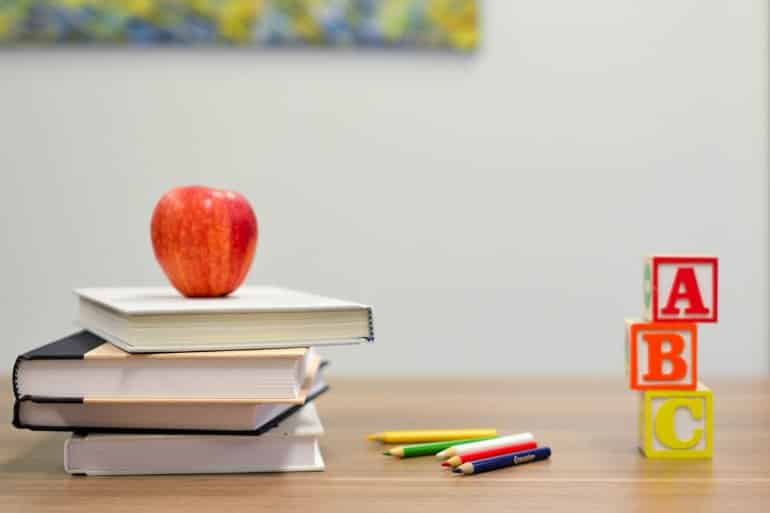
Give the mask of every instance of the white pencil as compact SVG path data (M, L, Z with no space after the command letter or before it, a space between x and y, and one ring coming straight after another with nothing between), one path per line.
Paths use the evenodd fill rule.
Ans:
M504 436L496 438L463 444L450 447L436 454L436 458L441 460L477 451L495 448L515 444L533 441L534 437L530 432Z

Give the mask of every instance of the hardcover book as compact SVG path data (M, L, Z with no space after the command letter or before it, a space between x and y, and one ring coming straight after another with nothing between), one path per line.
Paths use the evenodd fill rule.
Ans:
M314 379L320 365L320 359L313 349L304 348L203 352L142 354L130 354L89 332L81 331L19 356L14 366L13 377L14 394L17 399L26 396L77 400L86 403L209 403L213 402L250 404L261 403L304 403L308 389L305 381Z
M82 327L97 334L128 352L174 352L216 350L280 348L367 342L374 339L371 307L357 303L274 287L242 287L229 296L218 298L186 298L170 287L144 288L84 288L75 291L79 298L79 322Z
M329 388L322 378L322 373L318 372L311 384L309 379L305 403L301 404L287 403L236 403L222 402L200 403L129 403L87 402L77 399L23 396L14 403L13 425L18 428L40 431L68 431L98 433L201 434L250 435L254 436L263 434L276 426L307 404L326 392ZM328 363L322 362L321 369Z
M324 431L314 405L310 403L278 427L258 437L252 436L115 434L74 434L65 442L64 455L64 467L66 472L73 474L102 475L184 474L262 472L320 471L325 468L318 441Z

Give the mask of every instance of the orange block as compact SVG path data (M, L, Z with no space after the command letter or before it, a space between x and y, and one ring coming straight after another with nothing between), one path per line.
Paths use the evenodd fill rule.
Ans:
M698 385L697 358L697 325L693 323L649 322L634 320L626 320L626 351L628 362L629 387L635 390L695 390Z

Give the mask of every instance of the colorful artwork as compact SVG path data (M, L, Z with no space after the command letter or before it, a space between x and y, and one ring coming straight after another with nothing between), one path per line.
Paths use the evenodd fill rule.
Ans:
M101 0L0 0L0 45L52 44L169 45L306 46L335 47L367 46L372 47L416 47L472 51L477 47L479 39L479 0Z

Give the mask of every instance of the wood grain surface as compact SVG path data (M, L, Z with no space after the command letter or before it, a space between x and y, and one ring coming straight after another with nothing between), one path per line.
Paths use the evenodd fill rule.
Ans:
M537 379L505 380L330 380L333 389L316 404L327 431L322 446L327 468L324 473L126 477L70 477L62 471L63 434L15 430L10 424L12 399L9 387L1 389L6 420L0 429L0 511L4 513L27 512L185 512L380 512L515 511L622 512L770 512L770 379L706 380L715 393L715 455L712 461L646 460L636 450L636 397L620 379ZM503 432L533 431L539 441L554 448L552 460L464 478L443 471L432 457L401 460L381 456L382 445L364 440L367 433L390 429L478 426L494 426Z

